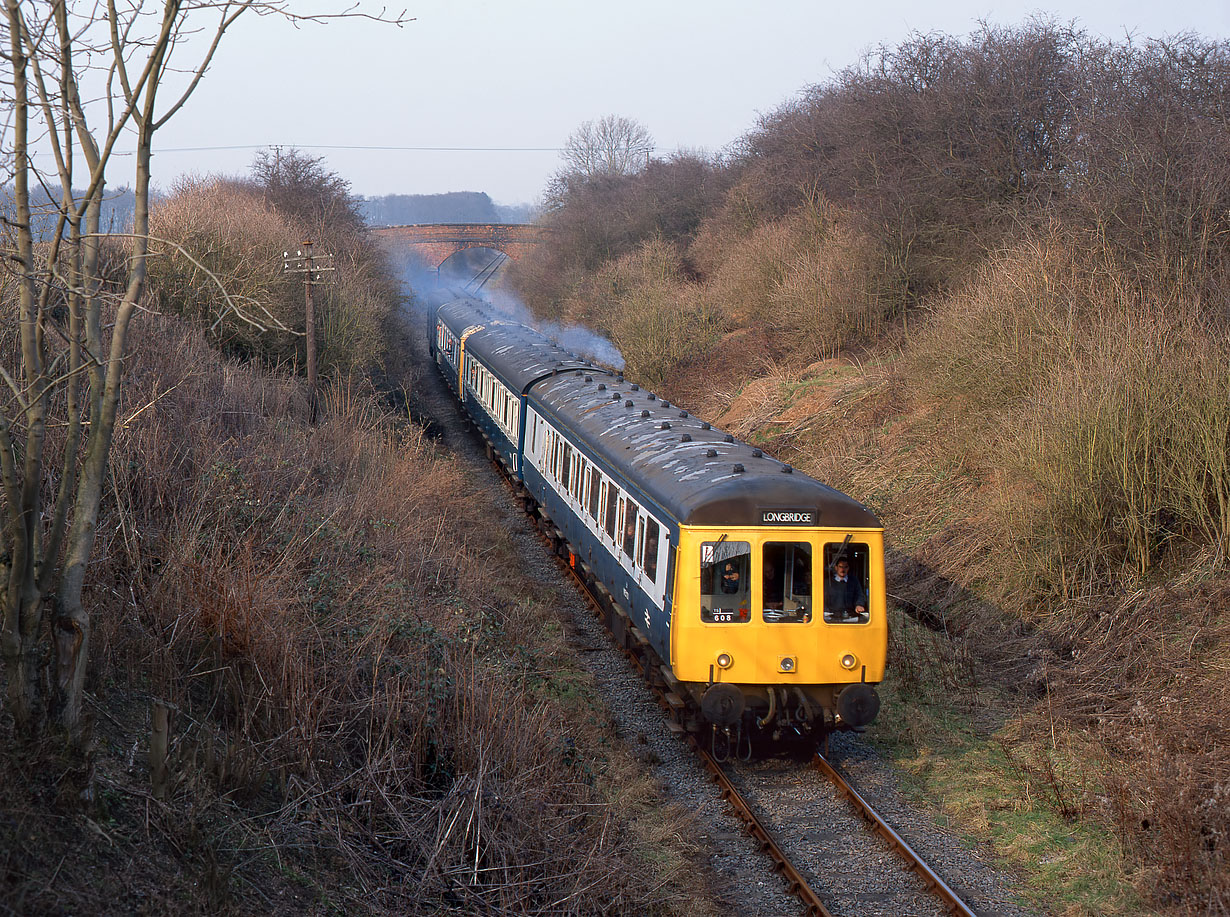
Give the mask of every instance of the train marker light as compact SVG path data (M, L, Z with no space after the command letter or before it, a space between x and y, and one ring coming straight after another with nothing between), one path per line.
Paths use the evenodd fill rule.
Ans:
M790 673L794 672L797 666L797 661L795 657L788 656L784 657L781 657L779 661L779 671L785 673Z
M857 657L853 654L847 653L840 660L842 666L847 669L850 670L854 669L857 664Z
M728 669L733 664L733 660L730 654L726 653L721 653L716 657L716 662L719 667L723 669Z

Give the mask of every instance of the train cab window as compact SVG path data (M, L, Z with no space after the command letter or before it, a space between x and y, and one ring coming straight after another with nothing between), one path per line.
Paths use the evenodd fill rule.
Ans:
M625 505L623 531L623 552L630 558L634 557L636 533L636 524L638 512L638 507L630 501L625 500Z
M612 484L608 484L605 518L605 527L608 537L614 539L616 530L616 519L619 491L617 487Z
M763 620L768 623L808 623L812 615L812 546L805 542L768 542L763 546L761 572Z
M660 529L658 523L650 518L646 517L645 527L644 554L642 568L650 581L656 583Z
M824 619L827 623L846 624L866 623L869 619L869 545L847 541L827 544L824 549L823 601Z
M750 575L752 548L749 542L723 541L701 543L701 561L701 620L710 623L746 623L750 621Z
M597 468L591 467L590 472L589 494L588 507L589 514L593 520L597 521L599 513L600 495L601 475Z

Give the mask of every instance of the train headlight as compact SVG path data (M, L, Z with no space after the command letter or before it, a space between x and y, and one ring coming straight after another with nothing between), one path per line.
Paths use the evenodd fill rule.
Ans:
M797 661L795 657L788 656L779 658L779 671L783 673L791 673L795 671L797 666Z
M719 667L723 669L728 669L733 663L733 659L731 655L727 653L721 653L716 657L716 662Z
M858 659L853 653L847 653L841 657L840 663L843 667L849 670L853 670L858 664Z

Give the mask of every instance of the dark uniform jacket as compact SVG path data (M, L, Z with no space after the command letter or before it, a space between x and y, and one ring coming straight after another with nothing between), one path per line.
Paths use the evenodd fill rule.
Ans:
M845 582L838 582L835 574L829 574L825 580L824 609L825 615L829 617L848 617L854 615L856 606L861 605L866 609L868 602L867 593L852 574L847 577Z

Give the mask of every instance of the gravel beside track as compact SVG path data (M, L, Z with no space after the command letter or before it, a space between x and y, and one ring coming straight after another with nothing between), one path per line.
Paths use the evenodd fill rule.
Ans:
M486 459L480 438L470 427L427 354L429 319L422 305L406 322L416 363L406 384L412 393L412 411L431 421L445 444L490 496L493 519L510 533L524 561L524 575L559 599L561 616L573 624L568 640L593 678L619 734L659 787L664 801L689 815L695 829L690 839L709 852L706 873L695 882L698 896L710 896L713 913L767 917L802 914L802 905L747 835L686 743L669 731L666 717L645 684L612 643L583 594L552 555L498 473ZM871 831L829 783L803 760L784 758L726 766L749 803L834 914L850 917L885 915L928 917L945 913L936 900ZM858 790L980 917L1033 917L1036 913L1012 903L1012 880L986 864L986 854L939 830L931 816L902 798L893 769L855 736L834 736L829 756Z

